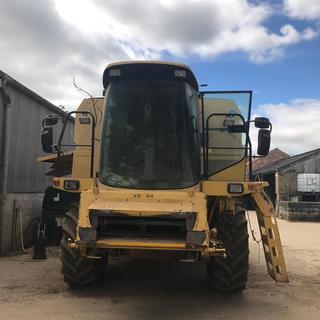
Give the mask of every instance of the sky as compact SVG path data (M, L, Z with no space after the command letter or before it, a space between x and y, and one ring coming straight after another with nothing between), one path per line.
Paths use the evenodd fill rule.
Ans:
M102 73L108 63L121 60L166 60L186 63L191 67L200 84L208 84L205 90L253 90L253 116L268 116L273 124L272 145L290 154L296 154L320 147L320 0L177 0L46 0L36 1L14 0L0 0L0 69L56 105L63 105L69 110L75 110L85 96L73 86L73 77L78 85L94 95L102 95Z

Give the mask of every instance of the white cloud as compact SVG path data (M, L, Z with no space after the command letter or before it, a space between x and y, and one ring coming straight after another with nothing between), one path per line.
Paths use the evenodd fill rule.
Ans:
M64 0L55 0L56 8L63 19L85 33L104 33L111 36L120 43L125 43L123 47L128 55L133 59L144 57L161 57L161 53L168 52L175 56L185 57L192 55L196 55L206 58L211 58L224 53L242 51L247 53L252 61L259 63L271 61L281 56L286 47L305 40L309 40L316 36L316 32L310 28L300 31L296 30L292 25L285 25L281 27L278 33L273 33L265 27L264 23L273 13L272 8L265 3L255 5L246 0L209 0L205 1L193 0L174 0L170 1L156 0L147 3L143 0L132 1L128 0L111 0L107 1L95 0L91 3L87 0L79 1L71 0L67 6Z
M69 26L58 15L51 0L43 0L39 2L27 2L23 0L15 0L11 1L0 1L0 10L1 14L0 25L0 68L53 103L65 105L70 109L76 108L84 96L73 87L72 81L75 76L77 82L95 95L102 95L102 73L105 65L116 58L125 60L128 56L115 40L107 35L96 35L93 39L81 33L75 28Z
M306 19L315 20L320 19L320 1L318 0L284 0L284 5L285 11L290 17L300 19Z
M0 2L0 68L54 103L65 105L73 110L83 98L83 94L76 91L72 85L72 77L76 77L77 83L95 95L101 94L102 88L101 78L104 67L111 61L127 59L161 59L168 53L177 60L184 60L193 55L206 59L230 52L245 52L251 60L257 63L263 63L279 58L284 54L286 47L314 38L317 32L312 29L298 30L292 25L283 25L278 32L273 32L266 27L266 22L274 13L272 7L265 3L254 4L248 0L155 0L151 1L139 0L47 0L37 1L13 0Z
M316 148L320 148L320 123L320 100L314 99L294 99L288 103L270 104L260 105L256 113L261 116L265 116L269 118L273 126L272 137L272 148L277 147L290 154L296 154L311 150ZM255 136L255 132L252 132L252 136Z

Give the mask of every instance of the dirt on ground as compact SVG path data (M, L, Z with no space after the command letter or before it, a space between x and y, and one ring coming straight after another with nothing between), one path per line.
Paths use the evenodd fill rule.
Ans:
M320 320L320 223L290 222L278 220L290 279L290 284L276 284L267 274L262 248L250 238L250 268L247 289L238 295L223 295L212 291L206 286L205 264L197 263L134 260L127 258L115 258L110 261L107 278L104 284L100 287L77 290L71 289L63 282L58 248L49 248L48 260L32 260L29 254L0 258L0 319L139 319L260 319L286 319L293 320L297 319ZM255 216L251 213L252 224L257 231Z

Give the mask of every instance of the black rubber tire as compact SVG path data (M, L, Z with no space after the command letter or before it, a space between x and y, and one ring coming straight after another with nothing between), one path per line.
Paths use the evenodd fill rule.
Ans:
M62 273L64 277L64 281L72 287L81 287L93 284L99 284L103 282L107 263L107 255L101 256L101 259L88 259L80 256L79 251L71 248L67 246L68 240L69 238L75 241L76 235L78 212L78 204L72 204L69 211L66 213L62 227L63 235L60 243L61 247L61 251Z
M224 258L220 256L214 257L210 257L210 260L207 266L207 276L209 284L211 287L219 291L227 293L237 293L242 291L246 287L249 265L249 250L248 237L247 222L244 210L235 215L223 214L218 216L215 224L218 234L218 239L222 240L226 249L227 258Z
M53 246L58 246L62 238L62 228L57 226L56 218L63 218L69 209L71 203L77 203L80 197L78 193L72 193L60 190L53 187L48 187L45 192L42 205L42 219L46 225L45 228L45 234L46 240L48 245ZM55 201L55 197L59 197L59 201Z

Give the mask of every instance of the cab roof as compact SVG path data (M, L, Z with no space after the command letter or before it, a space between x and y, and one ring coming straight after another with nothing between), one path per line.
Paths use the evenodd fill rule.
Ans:
M174 80L188 82L192 86L198 91L198 84L196 79L191 69L187 65L178 63L161 61L120 61L109 64L106 68L103 75L103 85L105 89L106 89L110 82L119 80L124 79L130 79L139 80L143 79L158 80ZM185 71L185 76L181 77L176 76L175 70L181 70ZM116 70L113 73L112 70Z

